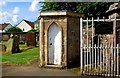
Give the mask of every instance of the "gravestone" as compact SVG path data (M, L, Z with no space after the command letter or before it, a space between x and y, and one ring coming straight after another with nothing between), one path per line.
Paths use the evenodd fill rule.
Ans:
M2 45L2 53L5 53L6 49L6 46L2 44L1 47Z
M36 46L36 37L35 33L31 32L28 32L26 35L26 42L27 46Z
M11 38L8 40L8 43L6 51L7 53L12 54L12 50L13 42L13 37L9 37Z
M6 49L6 46L0 43L0 49L1 47L0 54L2 53L5 53Z
M19 53L20 52L19 45L19 39L17 35L15 35L13 39L13 42L12 53Z
M6 52L11 54L14 53L19 53L20 52L19 45L19 41L18 36L14 35L16 36L12 36L12 34L9 40L8 39L8 43L7 47Z

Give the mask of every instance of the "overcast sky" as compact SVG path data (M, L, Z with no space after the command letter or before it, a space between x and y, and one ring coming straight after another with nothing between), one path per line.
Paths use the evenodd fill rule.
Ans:
M26 19L26 20L34 22L36 19L37 21L37 18L39 14L40 10L39 12L40 6L39 2L38 4L39 1L37 0L33 0L30 2L31 1L27 2L16 2L12 1L14 2L0 1L0 23L11 23L12 25L16 25L17 24L24 19Z

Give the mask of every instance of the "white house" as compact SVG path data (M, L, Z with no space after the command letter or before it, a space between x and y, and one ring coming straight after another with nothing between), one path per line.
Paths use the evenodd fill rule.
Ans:
M5 32L10 28L13 26L9 23L2 23L4 24L0 24L0 33Z
M34 29L38 31L39 29L39 23L37 19L35 22L34 20Z
M26 20L22 20L16 27L20 28L23 32L27 32L32 29L34 29L34 23Z

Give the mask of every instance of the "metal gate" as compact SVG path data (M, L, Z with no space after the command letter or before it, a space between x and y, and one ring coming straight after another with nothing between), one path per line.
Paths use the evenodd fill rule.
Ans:
M113 76L119 76L120 72L119 71L119 46L117 40L117 25L116 25L120 20L120 19L116 19L116 16L114 19L108 18L110 19L106 19L103 17L102 19L98 18L97 19L91 18L93 19L88 19L88 18L84 20L85 19L80 18L80 68L81 74L88 75L96 75ZM113 22L112 23L112 31L107 31L110 30L108 25L108 29L105 29L104 26L103 27L103 29L99 29L99 27L102 28L99 26L102 26L102 25L98 25L97 24L98 28L97 29L95 25L96 21L98 24L102 22L102 23L104 23L102 24L107 26L106 22L109 23ZM102 31L102 30L104 30L104 32Z

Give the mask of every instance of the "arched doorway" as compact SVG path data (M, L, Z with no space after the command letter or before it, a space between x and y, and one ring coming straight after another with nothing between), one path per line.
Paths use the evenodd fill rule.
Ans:
M48 64L59 65L61 64L61 41L62 43L61 38L62 40L61 36L62 32L61 34L61 29L56 25L58 24L53 23L50 27L48 31Z

